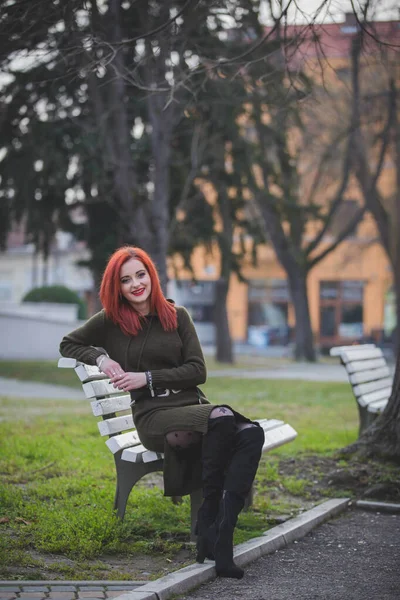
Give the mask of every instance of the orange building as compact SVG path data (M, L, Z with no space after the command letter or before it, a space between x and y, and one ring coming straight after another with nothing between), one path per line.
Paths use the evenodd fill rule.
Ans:
M391 291L392 280L391 269L384 251L379 242L377 228L368 212L354 234L341 244L312 269L308 278L308 293L312 327L317 344L323 348L339 344L346 344L368 337L379 339L390 334L394 327L394 302ZM232 337L238 341L247 341L259 346L288 343L291 329L295 323L285 273L278 261L272 246L265 245L258 248L258 266L253 267L249 256L242 273L249 283L240 283L236 276L232 276L228 300L228 313ZM344 90L349 84L351 42L360 27L351 13L343 23L318 25L318 44L315 40L315 29L302 28L302 42L290 59L315 75L317 63L324 71L324 82L330 90L335 90L335 102L340 102L340 89ZM193 267L198 283L194 285L187 281L178 286L176 297L191 309L198 328L212 322L213 282L218 276L217 252L211 257L199 248L194 254ZM375 36L389 44L400 42L400 22L374 22ZM395 166L388 158L379 180L383 194L389 196L395 180ZM362 199L355 181L350 181L347 200L354 205L360 204ZM370 60L369 69L370 86L377 85L378 72ZM322 242L330 245L336 232L332 228ZM298 34L300 27L293 26L286 34ZM372 43L368 55L370 59L374 50ZM186 275L182 269L182 279ZM327 105L322 108L327 112Z

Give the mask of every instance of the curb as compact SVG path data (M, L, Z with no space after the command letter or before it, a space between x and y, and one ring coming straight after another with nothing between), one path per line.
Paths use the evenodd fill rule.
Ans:
M240 566L244 566L262 556L283 548L294 541L302 538L314 528L326 520L343 512L349 506L350 500L346 498L329 500L318 506L284 523L277 526L266 532L261 536L236 546L234 554L235 562ZM182 594L215 578L216 574L213 560L202 564L196 563L144 585L138 589L118 596L118 600L167 600L173 595Z
M396 513L400 513L400 504L396 503L388 503L376 501L367 501L359 500L353 504L356 508L364 510L374 511L394 514Z

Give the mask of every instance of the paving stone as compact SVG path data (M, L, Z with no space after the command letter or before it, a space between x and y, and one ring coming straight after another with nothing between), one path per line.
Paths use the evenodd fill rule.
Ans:
M105 592L103 587L100 591L89 591L85 589L85 591L81 590L80 589L78 593L80 598L88 598L86 599L93 598L101 599L105 598Z
M106 594L106 598L115 598L118 596L122 595L126 590L121 590L117 591L107 591Z
M75 599L77 594L73 591L68 592L64 592L58 591L54 589L51 589L49 597L53 600L68 600Z
M144 582L140 584L136 583L121 585L107 585L107 591L117 591L121 590L124 591L128 591L134 589L135 589L146 583L147 582Z
M28 586L22 585L21 590L22 588L22 592L27 592L32 593L30 592L37 593L41 592L45 593L49 591L49 587L47 586L39 586L41 585L35 586L30 585Z
M78 593L78 599L83 598L86 600L100 600L105 598L105 593L101 593L102 594L100 595L94 595L97 593L92 592L92 596L86 595L90 593L91 592L87 592L83 597L82 594L83 593ZM98 593L96 594L100 594L100 593Z
M18 593L22 590L21 589L19 585L0 585L0 593L6 592L4 593L13 592Z
M19 596L21 599L22 600L32 600L45 597L45 592L21 592Z
M104 590L104 586L100 586L80 585L78 586L80 591L96 592L100 591L103 592Z
M77 586L69 585L62 585L52 584L51 587L51 591L54 592L76 592L77 590Z
M0 590L0 600L13 600L17 597L15 593L12 592L6 593Z

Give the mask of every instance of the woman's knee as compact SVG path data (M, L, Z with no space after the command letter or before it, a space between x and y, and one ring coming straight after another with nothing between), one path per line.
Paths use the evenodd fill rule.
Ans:
M253 423L249 423L243 422L237 424L237 428L238 432L242 431L246 429L258 427Z
M212 410L209 418L212 419L222 417L233 417L234 413L229 408L222 406L221 407L217 407Z
M183 449L188 448L200 442L201 438L201 434L197 432L191 431L174 431L166 434L166 438L168 445L176 449Z
M247 446L248 445L256 449L262 450L265 440L265 434L263 428L255 424L249 423L242 423L238 425L237 430L238 442Z

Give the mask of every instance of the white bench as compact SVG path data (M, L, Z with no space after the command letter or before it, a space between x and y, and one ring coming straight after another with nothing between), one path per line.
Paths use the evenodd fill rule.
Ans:
M366 344L362 345L342 346L330 348L330 356L338 356L345 368L356 399L360 417L359 435L361 434L385 408L391 394L393 379L386 361L381 349L372 344Z
M100 373L96 366L90 366L70 358L59 358L58 367L63 368L73 368L82 383L82 387L86 398L90 400L93 414L102 418L97 424L101 436L108 436L106 444L114 456L116 471L116 489L114 507L119 517L123 520L128 499L133 486L145 475L163 469L163 454L154 452L147 449L141 444L133 422L130 406L131 396L114 388L105 374ZM280 420L272 419L263 419L258 421L265 431L265 442L262 451L268 451L294 440L298 433L289 425ZM193 539L197 512L202 500L201 489L191 494L191 530ZM252 497L250 493L247 504L251 505Z

